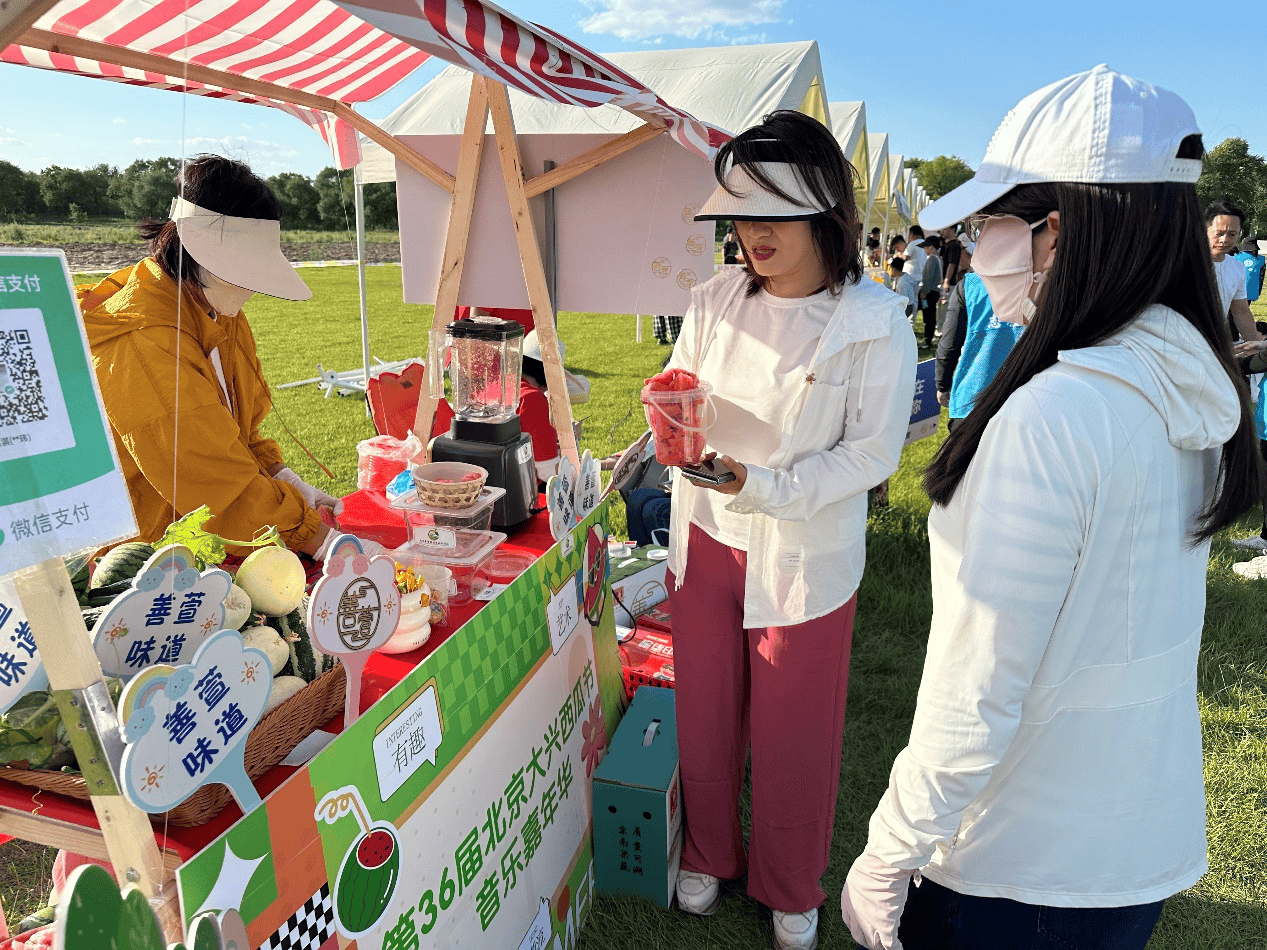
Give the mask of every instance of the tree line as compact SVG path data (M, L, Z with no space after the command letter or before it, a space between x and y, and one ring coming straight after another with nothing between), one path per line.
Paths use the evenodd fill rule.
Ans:
M103 163L83 170L53 165L34 173L0 159L0 218L12 219L46 215L82 223L94 218L165 219L176 191L175 179L181 160L170 157L137 160L123 170ZM282 204L282 228L289 230L352 230L355 225L353 172L326 167L312 179L296 172L285 172L266 179ZM397 230L396 183L372 183L365 186L366 228L380 230Z

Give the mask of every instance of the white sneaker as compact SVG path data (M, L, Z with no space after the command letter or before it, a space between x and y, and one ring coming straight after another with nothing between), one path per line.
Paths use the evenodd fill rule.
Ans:
M1236 563L1232 565L1233 572L1240 576L1252 579L1267 577L1267 556L1259 556L1249 561Z
M676 893L679 908L685 912L700 916L709 916L716 912L720 903L720 882L717 877L707 874L680 869L677 880Z
M1267 553L1267 540L1258 535L1242 538L1232 539L1230 543L1237 547L1255 550L1261 553Z
M800 913L787 913L773 910L773 920L775 936L775 945L778 950L814 950L817 946L818 908L813 908L808 911Z

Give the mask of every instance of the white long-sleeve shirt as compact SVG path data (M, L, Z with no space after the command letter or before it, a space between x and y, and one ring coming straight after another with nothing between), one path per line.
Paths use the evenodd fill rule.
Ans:
M1120 906L1157 901L1194 884L1206 870L1205 807L1195 675L1205 606L1208 543L1190 546L1194 517L1213 494L1221 446L1239 425L1239 405L1233 385L1205 342L1184 318L1155 305L1112 338L1094 347L1062 352L1057 363L1017 391L990 423L952 502L929 515L934 614L910 742L894 762L888 790L871 819L868 848L892 867L911 868L958 892L1054 906Z
M842 289L836 308L820 338L808 365L798 371L781 424L778 447L764 464L748 464L743 455L733 456L748 467L744 488L725 505L729 512L747 515L747 568L744 609L744 627L793 625L828 614L848 601L860 583L865 560L866 492L897 470L910 416L916 368L916 344L899 297L866 279ZM696 288L669 366L697 371L715 342L717 324L742 300L748 279L745 271L724 272ZM697 492L712 490L694 485L677 473L674 481L669 566L680 584L687 574L687 532ZM749 361L730 365L729 371L710 381L716 393L742 393L765 383L772 368Z

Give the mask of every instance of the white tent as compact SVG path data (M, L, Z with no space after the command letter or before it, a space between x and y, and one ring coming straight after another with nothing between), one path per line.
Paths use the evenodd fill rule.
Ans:
M888 156L888 134L871 135L869 148L871 193L868 203L868 212L866 220L866 228L879 227L883 230L885 226L885 217L891 193Z
M858 174L855 198L861 220L865 221L871 194L871 177L869 139L866 128L865 102L860 101L848 102L834 102L829 105L833 132L845 155L854 167Z
M691 285L712 275L713 224L693 221L693 211L715 187L711 163L660 136L532 199L532 215L541 241L555 309L604 312L683 313L688 305ZM830 125L816 43L799 43L612 54L613 63L695 118L735 134L776 109L799 109ZM503 189L496 145L490 138L484 144L470 229L470 246L458 295L459 303L495 307L525 307L529 303L516 265L519 259L513 222L499 193ZM405 300L426 304L435 300L443 252L446 195L432 183L365 142L361 182L397 180ZM577 109L522 95L511 89L510 100L526 176L535 175L630 134L638 123L619 108ZM468 72L451 66L385 120L383 128L454 175L471 78Z
M904 166L904 156L899 154L889 156L890 188L891 194L890 213L887 219L890 226L900 226L910 221L911 217L908 193L908 171Z

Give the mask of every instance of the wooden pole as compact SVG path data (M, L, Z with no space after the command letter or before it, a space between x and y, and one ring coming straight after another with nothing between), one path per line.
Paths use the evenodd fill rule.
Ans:
M496 81L481 77L477 81L484 84L493 121L498 154L536 330L541 347L552 420L559 439L561 453L570 459L579 470L580 465L567 386L558 349L553 310L539 244L536 237L522 170L522 163L506 88Z
M263 98L275 100L333 114L386 149L403 162L449 192L454 190L454 179L436 165L339 101L240 75L90 40L29 28L16 42L20 45L175 77L184 77L204 84Z
M18 38L44 14L56 4L59 0L0 0L0 51L4 49Z
M647 123L632 130L525 182L524 189L527 198L531 199L627 152L657 137L666 130Z
M488 103L484 83L473 77L459 153L458 174L455 182L433 318L432 329L440 332L453 318L461 282L483 150ZM425 443L429 444L438 397L433 395L429 385L424 385L419 396L413 431ZM428 380L433 373L442 373L442 366L431 366L429 355Z
M105 683L63 561L56 557L14 574L14 583L46 670L51 690L77 691ZM168 875L147 815L120 794L115 773L112 794L92 795L91 799L119 884L135 883L151 899L165 899L159 916L169 937L180 938L180 922L173 903L166 901L173 891L168 886ZM84 729L68 729L72 746L81 761L87 763L98 746Z

